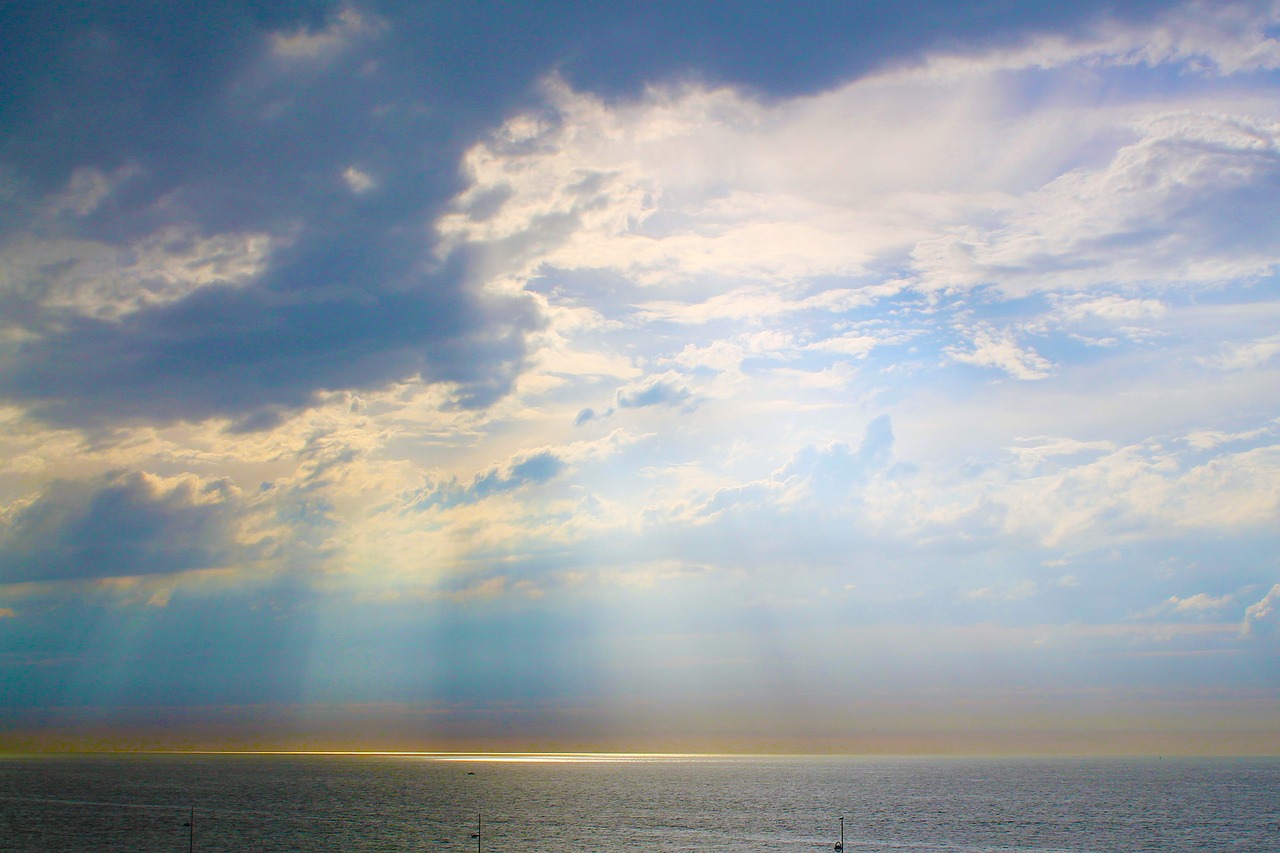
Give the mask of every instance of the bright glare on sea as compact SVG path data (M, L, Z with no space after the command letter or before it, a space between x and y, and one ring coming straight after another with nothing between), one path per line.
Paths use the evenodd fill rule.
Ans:
M816 853L833 850L844 817L845 853L1018 851L1028 853L1112 853L1203 851L1280 852L1280 759L1019 759L634 757L626 760L502 761L414 756L104 756L96 757L17 757L0 760L0 851L120 851L301 853L305 851L427 851L431 853L654 853L672 851ZM194 807L195 833L187 824Z

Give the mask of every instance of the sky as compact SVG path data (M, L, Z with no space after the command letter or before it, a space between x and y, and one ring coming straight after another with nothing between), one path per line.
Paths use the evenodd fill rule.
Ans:
M0 749L228 749L1280 753L1280 4L1272 2L616 2L56 2L0 4L0 530Z

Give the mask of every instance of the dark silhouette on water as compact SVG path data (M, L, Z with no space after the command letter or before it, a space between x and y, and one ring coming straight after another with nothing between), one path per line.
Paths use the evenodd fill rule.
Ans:
M841 853L844 849L844 822L843 817L839 817L840 825L840 840L834 846L835 853Z

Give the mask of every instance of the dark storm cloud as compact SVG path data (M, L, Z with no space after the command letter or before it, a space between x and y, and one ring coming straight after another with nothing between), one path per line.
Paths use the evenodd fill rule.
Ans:
M163 574L219 566L249 555L233 539L233 525L241 508L236 494L222 481L200 485L187 481L166 488L137 472L112 475L90 481L55 481L37 499L14 514L0 531L0 583L10 583Z
M255 3L242 0L189 4L136 0L109 4L52 2L4 5L0 12L0 194L0 244L28 238L90 240L122 251L144 236L175 225L202 235L267 233L277 244L263 271L236 286L211 286L108 322L44 305L40 286L0 296L8 325L20 327L24 343L0 353L0 393L51 421L79 427L139 418L166 422L227 416L244 429L263 428L327 390L376 387L415 377L460 384L459 405L483 406L506 392L523 366L526 335L541 322L532 304L514 297L478 296L474 257L462 252L440 263L433 253L430 224L461 186L458 164L465 149L532 98L538 80L557 70L577 87L633 95L649 82L691 75L775 94L811 91L965 33L996 39L1093 15L1109 4L1076 4L814 3L801 16L778 4L376 3L346 7L329 2ZM119 177L101 199L50 215L49 202L88 170ZM326 47L273 55L277 37L312 38ZM1159 4L1125 4L1131 14Z

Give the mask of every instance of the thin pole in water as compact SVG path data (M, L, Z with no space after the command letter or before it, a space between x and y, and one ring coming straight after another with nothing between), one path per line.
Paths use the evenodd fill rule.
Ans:
M193 853L194 849L194 833L195 829L194 806L192 806L190 810L189 829L189 853Z
M839 817L840 827L840 841L835 846L835 850L841 853L844 849L844 821L843 817Z
M476 836L477 840L477 853L481 853L481 845L482 821L481 814L477 813L477 832Z

